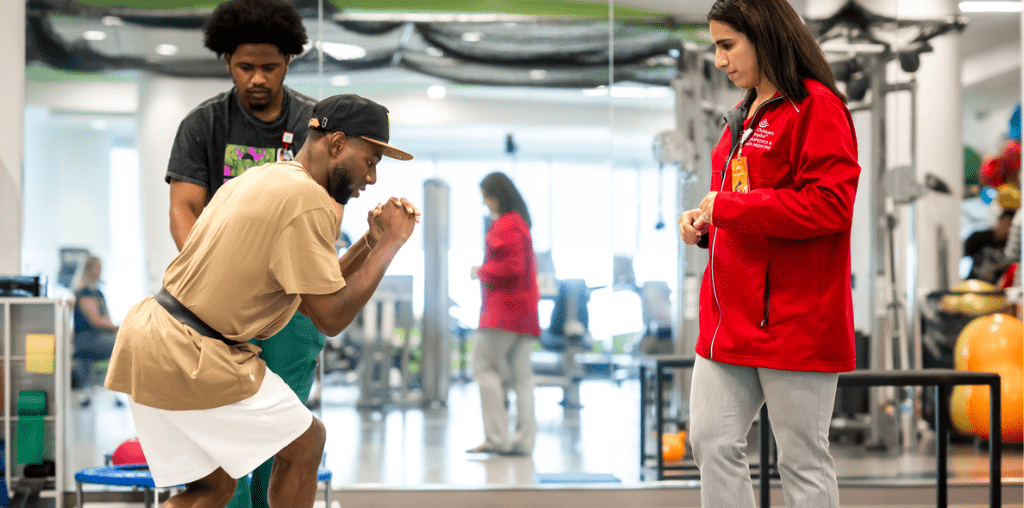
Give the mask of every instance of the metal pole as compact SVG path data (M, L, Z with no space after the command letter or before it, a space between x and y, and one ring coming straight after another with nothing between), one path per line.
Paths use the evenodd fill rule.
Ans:
M990 504L992 508L1001 507L1001 387L1001 378L990 382L990 428L989 445L990 465Z
M448 257L450 232L449 223L449 186L440 179L431 179L424 182L424 204L423 217L424 239L424 303L422 333L422 367L423 399L425 404L437 403L446 404L450 380L451 360L451 336L449 327Z
M770 446L771 432L767 406L766 402L761 408L760 413L759 431L760 435L760 457L759 474L760 486L761 508L769 508L771 503L770 492Z
M937 473L938 477L937 488L937 507L948 507L947 490L948 486L947 479L948 470L947 465L948 432L946 424L946 416L949 410L949 387L942 385L937 385L935 391L936 402L935 407L936 440L937 446Z
M879 349L882 344L882 317L878 307L879 280L884 276L885 245L880 239L885 237L883 220L884 214L884 189L882 184L887 162L885 150L886 144L886 106L884 98L885 94L885 62L879 58L871 57L868 65L874 78L871 82L871 129L872 171L870 181L871 202L870 217L876 223L868 229L868 253L873 250L874 254L869 259L869 276L867 281L868 307L871 317L869 331L870 367L873 371L879 369ZM881 440L880 423L885 416L880 406L879 387L868 391L870 417L871 421L867 443L878 444Z

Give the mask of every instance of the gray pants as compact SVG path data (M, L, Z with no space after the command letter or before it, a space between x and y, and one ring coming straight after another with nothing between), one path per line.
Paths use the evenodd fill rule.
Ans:
M474 335L473 366L473 376L479 387L486 444L502 452L530 455L533 451L536 429L534 410L534 384L530 359L533 337L495 329L481 329ZM506 406L508 388L514 390L516 397L517 420L514 432L510 434L508 410Z
M800 372L736 366L713 361L697 356L693 371L690 400L690 424L689 435L695 460L700 471L702 507L755 508L755 501L746 452L746 436L763 403L767 403L770 423L778 446L779 469L787 508L835 508L839 506L838 489L833 460L828 451L828 432L835 399L838 373Z

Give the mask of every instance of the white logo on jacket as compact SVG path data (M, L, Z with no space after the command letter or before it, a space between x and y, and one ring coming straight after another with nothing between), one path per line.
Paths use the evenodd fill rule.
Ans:
M752 135L748 143L750 146L765 150L770 150L772 146L775 133L772 131L768 130L769 125L766 119L762 119L759 123L756 129Z

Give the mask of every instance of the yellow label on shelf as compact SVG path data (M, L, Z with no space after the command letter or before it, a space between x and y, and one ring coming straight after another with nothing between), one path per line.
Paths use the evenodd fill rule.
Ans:
M55 353L55 338L54 334L26 334L26 368L27 372L50 374L54 373Z

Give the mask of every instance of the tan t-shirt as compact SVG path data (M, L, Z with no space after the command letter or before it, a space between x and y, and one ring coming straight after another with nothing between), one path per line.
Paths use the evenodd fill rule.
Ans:
M330 294L345 286L334 246L339 224L331 197L298 163L288 162L254 168L226 183L215 195L191 231L180 254L169 265L162 283L166 289L208 325L235 341L270 337L286 325L300 304L300 294ZM120 327L105 383L106 388L131 395L136 403L167 410L207 409L234 403L254 395L262 382L267 365L257 355L261 349L246 342L235 346L201 335L179 322L150 297L133 307Z

